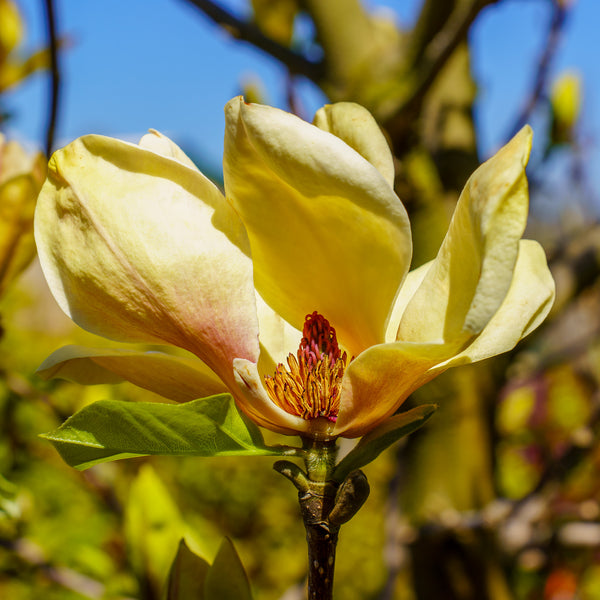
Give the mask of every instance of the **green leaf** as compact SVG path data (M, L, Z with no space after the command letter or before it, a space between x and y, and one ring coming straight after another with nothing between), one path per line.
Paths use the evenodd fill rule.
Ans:
M392 444L422 426L432 415L437 409L436 405L426 404L398 414L388 419L381 425L362 438L355 448L344 457L336 467L333 474L335 480L341 482L353 471L361 468L371 462Z
M241 561L231 541L226 537L222 543L213 563L206 576L204 584L204 595L201 600L252 600L252 596L249 582Z
M189 549L184 539L181 539L177 554L171 568L168 581L167 600L205 600L204 590L206 577L210 568L208 563Z
M265 445L259 429L240 412L229 394L222 394L182 404L140 403L104 400L89 405L71 417L57 429L41 436L53 444L67 464L82 470L98 463L136 456L153 455L226 456L287 455L296 451L280 447L269 447Z

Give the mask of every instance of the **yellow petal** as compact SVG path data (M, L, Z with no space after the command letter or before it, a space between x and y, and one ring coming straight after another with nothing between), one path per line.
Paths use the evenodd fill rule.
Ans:
M305 316L316 310L325 316L336 329L340 341L353 355L375 343L383 341L388 315L398 288L408 268L411 252L410 230L406 211L388 183L378 170L339 138L280 110L259 105L248 105L237 97L227 104L224 167L226 193L246 226L252 251L256 287L266 302L295 328L301 329Z
M531 129L527 126L493 157L476 170L465 186L458 203L446 237L434 262L423 281L404 311L398 333L398 339L415 342L438 342L458 343L480 333L501 304L509 288L518 250L518 242L525 228L528 206L528 193L525 169L531 146Z
M386 339L388 343L396 341L399 326L401 318L406 308L412 297L423 281L434 261L430 261L408 273L401 287L394 303L387 328Z
M166 342L194 352L227 382L233 384L231 363L235 357L258 359L258 333L250 259L240 246L241 224L216 187L199 173L173 160L134 145L99 136L85 136L54 154L49 165L49 175L40 195L35 218L35 232L41 264L51 289L62 309L78 324L91 332L119 341Z
M504 301L498 310L478 337L460 353L435 368L436 373L449 367L479 361L511 350L519 340L525 337L541 324L551 309L555 295L555 284L547 265L546 257L543 248L535 241L521 239L517 261L511 285Z
M288 413L271 401L263 385L263 379L255 363L242 359L237 359L233 362L237 385L237 389L231 389L237 404L246 415L258 424L273 431L289 435L299 435L311 431L311 421L305 420L300 417Z
M340 138L377 168L393 189L395 172L393 157L388 144L379 126L369 111L359 104L348 102L342 102L323 106L315 115L313 122L316 126L335 135Z
M554 282L547 266L544 251L536 241L522 240L519 245L518 256L511 285L503 303L484 329L464 350L450 356L452 344L426 344L398 342L376 346L367 350L350 363L344 377L341 408L335 430L336 435L342 434L346 437L357 437L363 435L395 412L405 399L415 390L451 367L482 360L510 350L524 337L540 325L550 310L554 297Z
M148 134L144 135L140 141L138 146L152 151L165 157L173 159L196 171L199 171L193 162L172 140L155 130L151 129Z
M397 409L412 392L435 376L427 374L430 368L448 356L446 346L442 344L426 344L397 342L372 347L365 351L349 364L344 376L340 409L334 433L346 437L358 437L363 435L394 413Z
M259 363L259 369L261 373L271 375L279 363L285 363L288 355L296 352L303 336L302 331L298 330L293 327L270 308L258 293L256 298L259 326L259 337L261 349Z
M59 378L85 385L105 383L119 383L126 381L180 403L228 391L226 386L207 366L197 359L180 357L156 351L144 352L122 349L110 349L88 348L77 346L66 346L51 354L38 369L38 374L45 379Z

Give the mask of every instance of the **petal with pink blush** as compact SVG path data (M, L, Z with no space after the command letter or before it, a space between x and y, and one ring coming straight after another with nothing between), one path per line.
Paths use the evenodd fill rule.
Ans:
M54 154L49 165L49 175L40 195L36 211L36 236L42 268L55 297L64 311L82 327L92 332L115 340L170 344L184 348L196 354L231 385L233 381L232 360L237 357L258 360L258 327L254 297L252 265L241 223L214 184L198 172L176 161L140 147L100 136L86 136Z

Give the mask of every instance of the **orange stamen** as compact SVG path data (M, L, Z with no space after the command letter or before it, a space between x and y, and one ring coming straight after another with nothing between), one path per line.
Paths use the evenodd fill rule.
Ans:
M306 317L303 329L303 337L296 355L290 354L287 359L287 370L281 362L277 367L273 376L265 376L265 385L272 400L285 411L307 420L323 417L332 422L336 421L340 406L341 384L347 360L347 354L341 351L338 344L335 330L324 317L316 311Z

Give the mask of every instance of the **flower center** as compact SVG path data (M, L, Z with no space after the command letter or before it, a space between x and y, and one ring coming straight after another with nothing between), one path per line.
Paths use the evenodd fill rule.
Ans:
M279 363L273 376L265 376L265 384L271 399L286 412L299 416L306 420L324 417L332 422L336 421L340 406L341 384L347 360L347 352L341 352L338 344L335 330L323 316L316 311L306 316L303 331L303 337L296 355L289 354L287 360L288 368Z

